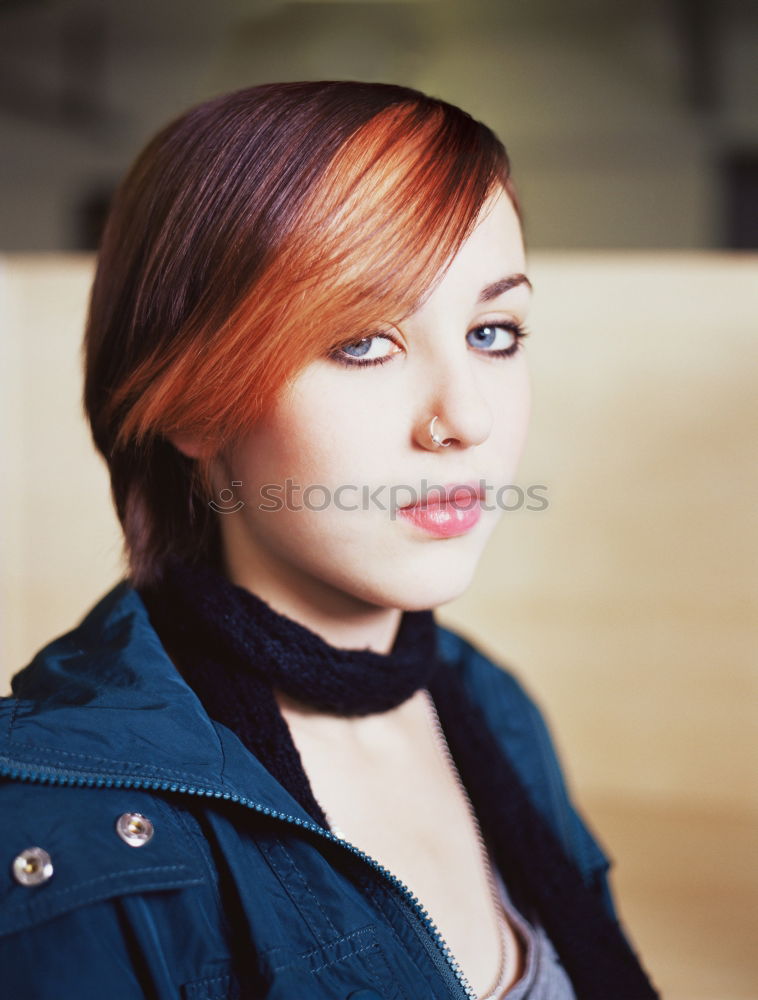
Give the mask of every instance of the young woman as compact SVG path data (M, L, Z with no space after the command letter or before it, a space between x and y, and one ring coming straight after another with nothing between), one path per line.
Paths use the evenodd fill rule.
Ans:
M529 390L522 340L530 295L518 207L505 150L493 132L456 107L400 86L334 81L260 85L203 103L164 128L142 152L116 195L100 251L87 324L85 404L96 444L108 463L129 573L74 630L44 648L14 680L14 697L4 700L0 829L6 853L0 943L5 987L12 998L265 998L281 1000L650 998L656 995L619 924L607 882L608 860L571 804L544 721L519 682L462 637L437 625L432 610L463 592L502 512L498 489L513 480L528 424Z

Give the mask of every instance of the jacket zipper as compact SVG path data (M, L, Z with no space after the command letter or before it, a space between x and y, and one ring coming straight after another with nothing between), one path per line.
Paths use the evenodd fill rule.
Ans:
M433 698L426 688L424 701L439 751L445 761L448 772L453 779L467 807L477 839L483 868L485 872L492 901L496 912L500 914L502 907L498 889L496 885L488 850L475 809L455 763L448 743ZM504 974L507 957L505 950L505 939L498 919L498 932L501 951L498 971L494 983L484 996L484 1000L494 1000L502 991L502 978ZM472 990L472 995L476 998L476 993ZM466 985L471 986L466 978Z
M375 869L394 886L409 905L413 915L427 933L422 939L427 947L430 936L437 950L430 950L430 954L436 966L453 990L468 1000L477 1000L477 997L435 924L418 898L401 880L375 859L351 843L314 823L261 805L239 795L203 787L167 781L152 781L135 778L116 778L80 776L74 772L38 773L14 768L0 762L0 775L14 780L84 787L127 788L138 788L201 796L234 802L266 815L312 831L329 840L343 845ZM444 957L444 964L439 962L439 953Z

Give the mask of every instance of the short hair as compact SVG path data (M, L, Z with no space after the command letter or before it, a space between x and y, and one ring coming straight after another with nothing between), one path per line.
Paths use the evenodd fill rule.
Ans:
M492 131L460 108L406 86L354 81L304 81L253 86L200 103L164 127L145 147L116 191L103 233L89 305L84 342L84 405L96 446L108 463L114 504L122 526L129 579L136 587L155 584L169 557L219 559L220 536L217 515L209 505L212 460L221 449L250 430L297 372L341 343L367 336L380 324L416 310L472 229L487 198L501 184L519 212L506 149ZM206 447L196 460L181 454L167 438L176 433L199 435Z

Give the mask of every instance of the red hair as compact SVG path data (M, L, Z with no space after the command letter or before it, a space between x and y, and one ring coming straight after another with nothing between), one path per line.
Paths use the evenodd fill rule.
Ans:
M130 579L136 587L157 582L166 556L218 558L218 526L209 504L211 461L225 445L249 431L287 383L311 361L417 309L471 230L486 199L501 185L518 208L504 146L488 128L457 107L402 86L347 81L274 83L248 88L200 104L163 128L141 153L115 194L100 249L86 326L84 403L96 445L109 465L114 501L124 532ZM197 462L182 455L167 439L178 432L206 442Z

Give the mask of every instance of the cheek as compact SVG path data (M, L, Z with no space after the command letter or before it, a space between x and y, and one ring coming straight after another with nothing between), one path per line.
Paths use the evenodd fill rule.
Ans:
M258 481L265 468L267 475L275 474L280 478L297 478L303 487L309 483L318 483L333 489L344 483L373 483L380 469L394 431L386 426L386 413L395 414L396 407L388 406L386 399L377 400L358 385L359 379L344 384L325 373L317 372L304 377L288 399L277 408L257 432L246 463L248 472Z
M368 450L361 442L360 436L348 427L331 423L329 427L323 426L323 403L320 412L311 420L306 412L282 412L258 427L255 432L237 454L234 468L236 477L245 483L245 491L251 501L268 484L284 489L288 481L301 493L308 487L323 486L333 490L344 481L353 481L360 472Z
M525 436L530 421L532 400L531 387L528 371L524 365L524 370L517 397L515 402L516 414L516 418L519 422L523 436Z
M531 409L531 387L525 359L521 358L514 365L505 386L500 386L493 409L493 437L497 442L498 451L505 456L511 457L519 454L524 442L529 424Z

